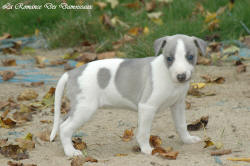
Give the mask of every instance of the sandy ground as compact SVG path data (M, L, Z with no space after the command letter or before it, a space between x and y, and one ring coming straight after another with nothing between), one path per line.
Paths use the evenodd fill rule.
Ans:
M184 145L177 136L169 110L158 112L155 116L152 129L151 134L160 136L163 141L163 147L173 147L175 151L180 151L176 160L170 160L164 159L158 156L151 156L133 152L132 149L137 144L135 138L128 142L123 142L120 137L125 130L135 126L135 134L137 129L137 112L129 110L113 109L100 109L78 132L84 132L83 140L88 144L87 153L94 158L98 159L98 163L86 163L83 165L94 165L125 166L132 165L155 166L180 166L184 165L195 166L214 166L218 165L210 154L213 148L203 149L204 142L190 145ZM222 66L197 66L192 82L198 82L203 80L199 76L206 74L210 74L216 76L225 76L226 82L222 85L213 84L207 85L203 91L211 91L216 92L216 96L210 96L198 98L190 96L187 97L187 101L191 102L191 109L186 111L188 124L202 116L209 115L209 119L206 134L213 139L223 142L225 149L232 149L233 153L228 155L221 156L220 158L224 165L231 166L239 166L250 165L250 163L242 162L234 162L226 160L229 157L250 157L250 82L250 69L244 73L237 74L235 68L231 63L226 63ZM20 162L37 164L39 166L69 166L71 161L68 157L65 156L60 142L58 136L54 142L42 142L36 145L35 149L29 152L30 158ZM12 129L0 128L0 137L13 139L16 137L8 135L9 131L19 131L24 133L24 135L30 132L36 135L41 131L52 128L52 124L44 124L39 121L44 119L53 120L53 115L48 108L33 115L33 120L20 127ZM19 83L0 83L0 101L5 101L10 96L16 97L25 88ZM55 82L36 88L31 88L38 92L40 99L51 86L55 86ZM59 76L64 72L62 68L45 68L43 72L49 73L55 76ZM38 54L54 57L49 55L63 55L63 51L44 51ZM0 155L0 166L7 165L7 161L12 160ZM192 135L196 135L204 138L205 134L203 130L191 132ZM116 157L117 153L128 154L128 156ZM224 135L220 136L224 129ZM246 93L248 90L248 98Z

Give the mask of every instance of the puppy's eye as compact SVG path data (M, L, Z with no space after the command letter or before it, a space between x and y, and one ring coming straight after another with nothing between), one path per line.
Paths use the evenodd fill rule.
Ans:
M194 56L192 55L187 55L187 59L190 61L193 60Z
M172 57L167 57L167 61L170 62L171 62L175 59Z

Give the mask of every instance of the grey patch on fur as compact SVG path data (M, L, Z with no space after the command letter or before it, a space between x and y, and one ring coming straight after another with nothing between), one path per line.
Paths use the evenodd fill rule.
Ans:
M66 94L70 102L71 109L67 116L71 116L69 115L74 111L77 104L77 97L81 92L80 85L78 83L78 79L82 74L87 67L87 64L86 64L82 66L74 69L68 72L69 77L67 82L66 89Z
M161 38L160 38L156 40L155 39L154 46L155 56L159 55L160 52L162 48L166 45L167 41L167 38L169 37L163 37Z
M203 56L207 55L206 54L207 42L205 42L205 41L201 39L196 37L192 37L194 41L195 44L200 51Z
M106 68L102 68L98 70L97 76L98 84L100 88L105 89L109 83L111 76L110 70Z
M192 61L189 61L190 64L195 65L197 60L197 48L193 37L191 37L184 35L175 35L167 38L167 43L163 49L163 54L165 57L165 59L170 56L175 56L176 47L178 39L181 39L183 41L186 52L186 57L188 54L192 54L194 57ZM170 66L172 66L167 63L166 64L169 69Z
M125 59L120 65L116 73L115 78L115 84L117 89L123 97L127 99L135 104L138 104L141 100L141 102L145 102L150 96L152 92L153 83L152 80L152 71L150 63L151 62L156 58L154 57L150 57L146 58L130 59Z

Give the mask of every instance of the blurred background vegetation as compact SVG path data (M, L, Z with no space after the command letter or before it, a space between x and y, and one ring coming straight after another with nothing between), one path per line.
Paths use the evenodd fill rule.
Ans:
M0 0L0 7L9 2L13 4L20 3L42 5L49 2L58 5L63 2L74 5L93 5L93 10L65 10L61 9L51 10L44 8L40 10L6 10L0 9L0 36L5 33L9 33L14 37L30 36L35 34L37 30L46 38L49 43L50 48L69 47L79 46L84 43L96 44L99 46L97 52L100 52L113 50L114 43L123 39L128 35L134 38L133 42L128 42L117 49L126 53L127 57L136 57L153 56L153 51L152 47L154 39L167 35L171 35L180 33L199 37L208 40L227 40L238 39L240 36L247 35L247 30L243 26L250 27L250 8L250 0L171 0L104 0L94 1L90 0L86 1L74 1L66 0L60 1L46 0Z

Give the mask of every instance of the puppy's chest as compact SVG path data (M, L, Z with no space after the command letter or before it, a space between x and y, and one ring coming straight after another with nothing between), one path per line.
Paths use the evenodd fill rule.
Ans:
M177 102L178 100L183 99L184 96L185 98L188 89L188 85L182 86L176 86L170 83L163 85L154 86L154 91L152 97L153 102L158 104L159 105L163 107L167 107L171 106Z

